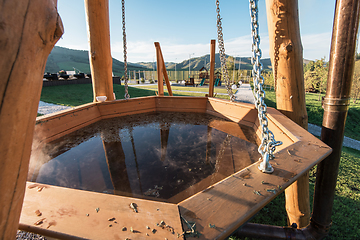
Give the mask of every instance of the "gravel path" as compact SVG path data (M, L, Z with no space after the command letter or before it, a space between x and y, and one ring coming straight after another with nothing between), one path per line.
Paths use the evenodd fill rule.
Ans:
M44 115L60 111L65 110L71 108L71 107L59 105L48 103L40 101L39 103L38 112L39 113L43 115Z
M254 99L250 84L241 84L243 85L239 88L235 94L236 101L250 103L254 104ZM67 109L72 108L70 107L47 103L40 101L39 104L38 113L45 115ZM343 146L352 148L358 150L360 150L360 141L356 140L346 137L344 137ZM314 135L316 136L320 136L321 132L321 127L309 123L308 126L308 131ZM207 92L198 91L199 93L203 93L205 94ZM182 91L185 92L192 92L190 91ZM137 85L140 86L142 85Z

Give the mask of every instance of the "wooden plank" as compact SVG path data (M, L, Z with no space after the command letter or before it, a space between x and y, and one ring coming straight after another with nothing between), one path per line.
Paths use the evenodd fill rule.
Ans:
M102 119L103 119L122 116L133 114L137 114L149 112L152 112L156 110L155 105L155 98L156 97L153 96L149 97L144 97L125 100L115 100L117 101L99 103L98 106Z
M273 69L276 94L276 103L277 109L301 126L306 129L308 125L308 118L306 109L305 96L303 66L303 57L301 40L299 32L300 32L298 11L298 1L287 1L281 4L279 0L267 0L266 4L270 43L270 53ZM309 181L307 174L304 178L285 191L286 199L286 207L290 224L296 223L299 228L305 227L309 224L310 218ZM280 34L278 29L287 29Z
M42 234L64 239L69 237L63 237L64 234L77 238L86 239L123 239L127 238L132 239L180 239L177 234L183 233L177 205L166 203L145 200L123 197L114 195L97 193L32 183L28 182L22 211L20 221L20 229L35 232L41 232ZM162 222L170 226L163 229L155 224ZM137 206L138 214L129 206L134 202ZM34 223L43 218L43 223L36 225ZM37 209L43 214L39 217L35 213ZM122 231L123 226L127 228L127 231ZM157 231L152 233L152 228ZM113 221L108 220L115 217ZM43 189L39 192L39 187ZM147 225L151 229L146 229ZM173 228L173 232L168 230Z
M74 131L91 124L101 119L101 116L97 106L95 103L90 103L88 104L82 105L74 108L37 118L35 129L35 133L34 140L41 142L49 142Z
M214 89L214 80L215 74L214 76L215 68L215 54L216 40L211 40L210 53L210 73L209 90L209 97L213 97Z
M208 98L207 109L207 113L214 115L218 115L221 114L223 118L227 118L232 120L235 122L239 122L240 120L249 122L254 123L256 120L257 116L257 112L254 106L254 105L246 103L230 102L230 101L212 98Z
M180 111L187 112L201 112L205 113L206 108L207 98L205 97L184 97L174 96L172 97L157 97L156 100L156 110L159 111L165 111L182 112Z
M247 136L244 133L239 124L239 123L223 121L216 120L212 120L209 124L209 126L213 128L239 138L246 140L248 140Z
M109 14L109 0L85 0L85 6L89 43L89 57L93 90L94 102L97 102L96 97L101 96L106 96L108 101L114 100L112 74L112 60L110 46L110 37Z
M43 76L47 58L53 47L63 33L63 27L61 19L57 11L57 0L42 0L34 1L20 0L18 1L1 1L0 14L1 18L0 37L1 46L0 51L0 134L0 167L0 201L2 205L0 209L0 239L15 239L24 193L35 123L41 92Z

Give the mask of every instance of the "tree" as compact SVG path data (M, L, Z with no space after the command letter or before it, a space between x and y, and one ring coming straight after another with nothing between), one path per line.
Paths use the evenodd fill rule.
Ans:
M356 102L360 95L360 73L356 73L355 71L353 78L353 80L351 90L350 96L352 99L354 104L356 104Z
M273 88L274 90L275 88L274 84L275 84L273 75L272 71L268 71L270 72L264 72L263 74L264 80L264 84L269 86L270 90Z
M328 63L325 62L325 58L320 59L316 61L317 62L312 61L307 64L304 70L305 70L304 76L305 86L306 91L310 91L319 92L319 97L318 99L320 102L321 98L321 93L325 91L326 91L326 87L328 72Z

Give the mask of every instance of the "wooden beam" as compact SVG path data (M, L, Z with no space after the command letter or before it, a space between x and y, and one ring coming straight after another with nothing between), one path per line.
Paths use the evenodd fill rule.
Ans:
M209 91L209 97L213 97L214 89L214 82L215 60L215 52L216 40L211 40L210 53L210 74Z
M162 66L161 61L160 44L157 42L153 43L155 44L156 51L157 65L158 85L158 96L164 96L163 85L163 77L162 70L163 64Z
M302 46L300 36L298 9L298 0L289 1L277 0L266 0L267 13L270 45L270 53L275 83L277 109L303 128L307 129L308 119L305 102L305 95L303 73L303 63ZM286 197L286 207L289 219L289 224L296 223L298 227L304 227L309 224L310 215L309 192L309 185L308 174L306 174L285 191Z
M85 6L87 18L89 42L89 56L93 88L94 103L97 101L95 97L102 96L106 96L108 100L114 100L112 76L112 60L110 48L109 12L109 4L108 0L85 0Z
M170 82L168 77L164 60L160 46L161 45L157 42L155 42L156 51L157 57L157 66L161 65L160 66L161 68L158 67L159 70L157 71L158 75L158 86L159 92L160 94L160 89L161 87L163 93L163 82L161 82L162 84L160 88L159 84L159 79L163 77L164 77L165 81L168 91L169 96L173 96L171 87ZM158 94L160 95L158 96L164 96L162 95ZM160 73L160 77L159 75ZM164 75L161 75L162 74Z
M57 11L57 0L30 0L8 1L0 0L0 8L1 24L0 31L0 73L0 148L0 200L1 204L0 213L0 239L15 239L22 207L35 123L42 86L42 80L47 58L53 47L63 33L62 21Z

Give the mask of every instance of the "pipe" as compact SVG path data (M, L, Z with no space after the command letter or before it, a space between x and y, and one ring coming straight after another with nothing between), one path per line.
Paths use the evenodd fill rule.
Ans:
M360 11L360 1L356 0L337 0L336 5L331 46L331 50L327 86L327 91L323 103L324 112L321 136L321 140L333 149L332 153L318 165L317 170L315 187L313 211L311 221L311 225L316 225L328 231L331 224L331 217L341 153L343 141L345 125L350 99L350 92L353 75L355 59L356 43L358 30Z
M332 153L318 165L317 169L312 217L309 226L299 229L288 227L281 227L249 223L246 224L234 234L239 237L252 237L268 239L321 239L328 235L330 228L333 203L344 134L345 125L350 99L350 92L352 81L354 67L357 35L358 31L360 11L360 1L356 0L337 0L336 5L331 46L331 50L328 79L327 84L327 92L323 103L324 111L323 123L321 135L321 140L333 149Z
M284 227L274 226L259 224L251 223L247 223L238 230L233 236L240 237L248 237L264 239L291 240L295 239L298 240L312 240L321 239L328 234L320 230L311 226L311 224L306 227L298 229L295 223L292 227Z

